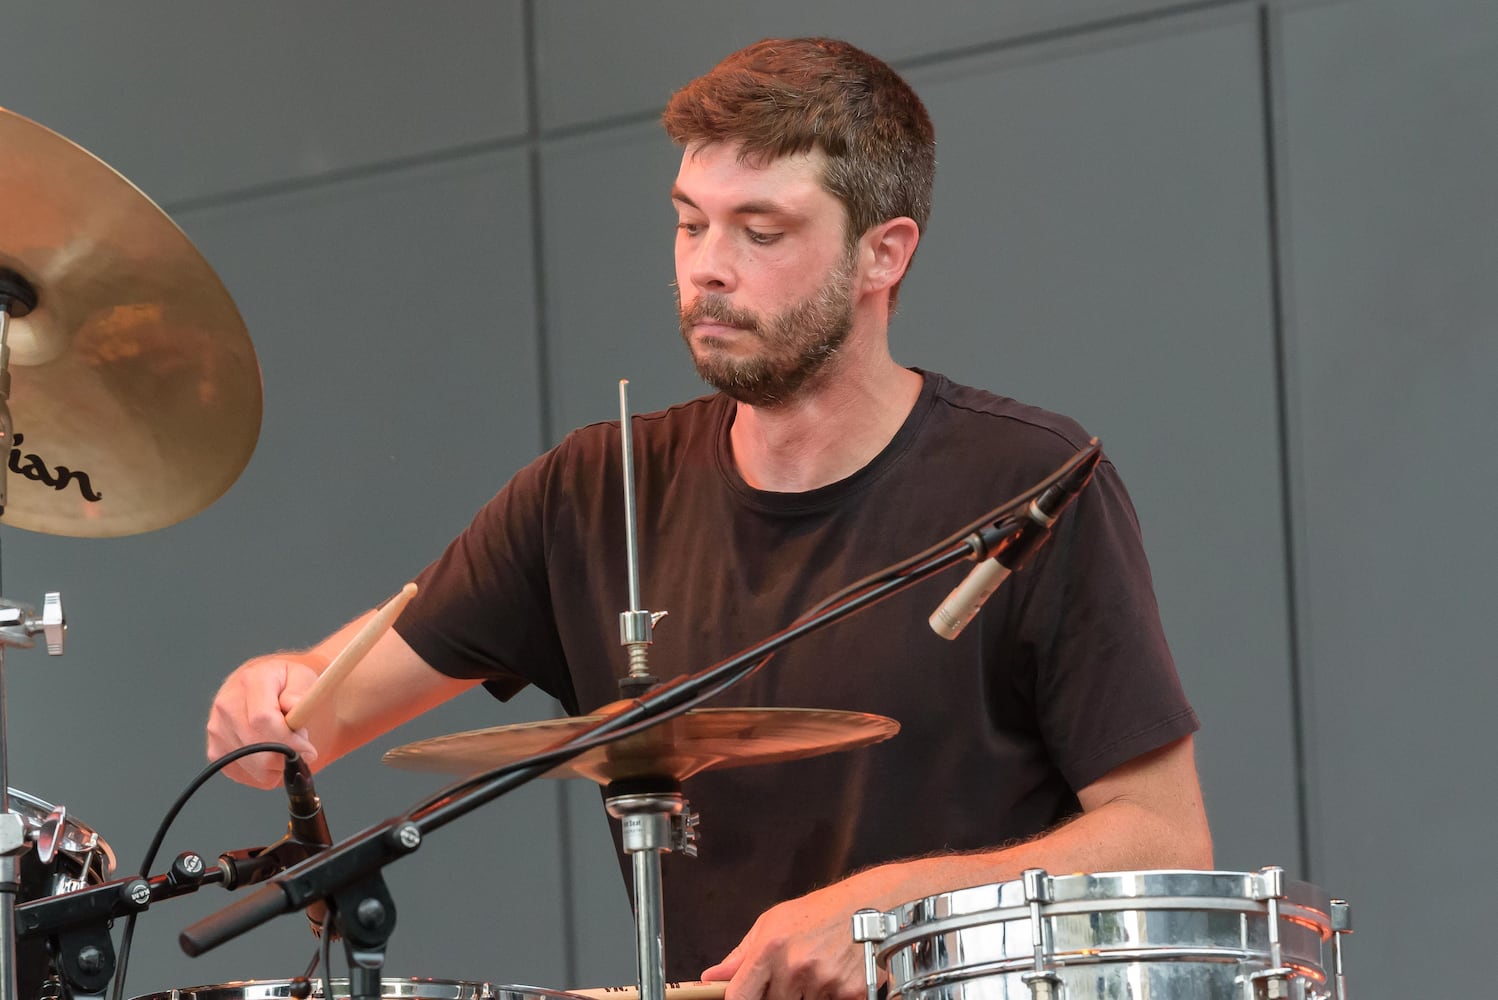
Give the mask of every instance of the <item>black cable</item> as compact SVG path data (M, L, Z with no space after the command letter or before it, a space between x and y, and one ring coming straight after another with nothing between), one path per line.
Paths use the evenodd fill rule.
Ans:
M262 752L277 752L290 759L298 755L291 747L277 743L257 743L242 747L213 761L192 780L166 813L146 851L145 859L139 869L140 876L147 879L149 871L171 825L192 795L208 780L229 765L247 756ZM131 913L127 918L121 941L112 993L112 1000L122 1000L129 955L138 913Z
M936 553L990 525L997 525L999 535L1008 535L1022 527L1025 521L1020 512L1032 501L1069 475L1099 449L1098 440L1094 438L1047 478L921 552L849 585L816 605L802 616L802 620L854 597L872 587L904 574L914 566L930 558ZM1008 524L999 524L1001 520L1012 522Z
M321 957L321 963L324 1000L335 1000L332 988L331 959L331 942L333 935L333 906L328 906L325 910L320 936L319 945Z

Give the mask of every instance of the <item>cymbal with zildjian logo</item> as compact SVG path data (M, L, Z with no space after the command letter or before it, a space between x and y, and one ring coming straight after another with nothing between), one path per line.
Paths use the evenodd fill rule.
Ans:
M35 308L7 322L13 439L0 444L8 494L2 524L52 534L87 537L128 535L167 526L201 511L225 492L247 465L258 437L262 410L260 371L245 325L227 290L185 234L143 193L92 154L32 121L0 108L0 272L11 271L35 292Z

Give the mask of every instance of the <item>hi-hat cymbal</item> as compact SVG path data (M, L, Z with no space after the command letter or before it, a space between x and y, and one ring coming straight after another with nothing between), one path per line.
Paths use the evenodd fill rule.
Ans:
M0 108L0 267L17 273L34 287L38 301L32 313L9 321L11 393L15 438L0 460L8 466L5 524L51 534L96 537L126 535L164 527L202 510L225 492L246 466L258 437L262 406L260 370L245 326L228 292L190 241L148 197L93 155L40 125Z
M898 722L883 716L853 712L795 708L697 709L634 737L589 751L547 773L547 777L584 777L601 784L636 778L673 778L680 781L704 770L781 762L868 745L888 739L898 732ZM436 737L392 749L383 756L384 763L401 769L451 774L467 774L505 765L558 745L596 724L603 716L595 715L502 726Z

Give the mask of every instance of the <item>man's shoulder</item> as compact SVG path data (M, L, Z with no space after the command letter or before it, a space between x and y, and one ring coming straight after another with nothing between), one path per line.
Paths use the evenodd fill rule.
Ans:
M723 416L726 398L719 394L709 394L669 406L664 409L634 415L633 423L637 442L646 448L677 447L704 441ZM592 462L607 456L617 456L620 449L620 420L612 419L584 425L569 432L551 453L555 460L567 462Z
M1069 416L984 389L958 383L943 375L927 372L926 376L932 384L933 398L932 415L956 433L999 437L1011 447L1022 447L1046 455L1060 455L1076 451L1088 443L1090 436L1080 423Z

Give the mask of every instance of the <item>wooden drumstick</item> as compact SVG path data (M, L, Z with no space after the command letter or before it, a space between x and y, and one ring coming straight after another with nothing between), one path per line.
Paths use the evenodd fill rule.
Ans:
M287 727L296 731L305 725L314 708L329 696L387 630L418 589L416 583L407 584L378 610L320 675L302 699L286 716Z
M664 1000L723 1000L728 985L727 981L666 983L664 990ZM566 990L570 994L595 1000L638 1000L639 992L637 985L628 985Z

